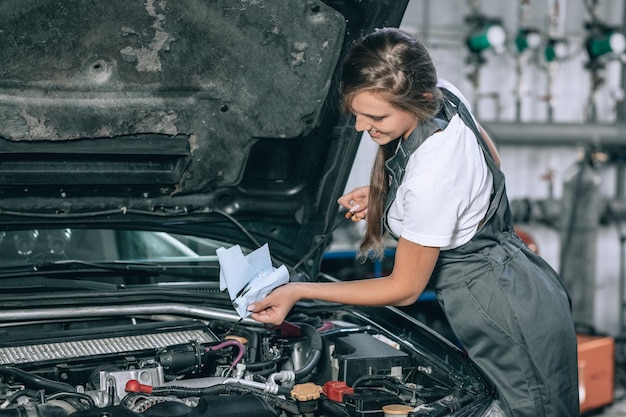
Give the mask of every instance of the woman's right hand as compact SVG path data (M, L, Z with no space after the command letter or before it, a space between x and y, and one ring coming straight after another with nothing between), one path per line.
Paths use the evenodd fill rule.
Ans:
M357 222L366 218L369 195L369 186L362 186L356 188L338 199L338 203L349 211L344 216L356 222Z
M276 288L272 291L263 299L248 305L248 309L251 313L251 318L259 322L267 324L280 325L285 319L295 304L299 299L297 295L297 285L291 282Z

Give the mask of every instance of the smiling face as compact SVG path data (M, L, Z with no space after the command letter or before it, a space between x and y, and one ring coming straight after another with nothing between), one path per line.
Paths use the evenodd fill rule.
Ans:
M362 91L354 95L351 104L351 109L356 118L355 126L356 130L360 132L367 131L372 139L380 145L384 145L394 140L399 137L406 139L412 131L417 125L417 120L416 116L406 111L401 110L393 106L380 95L369 91Z

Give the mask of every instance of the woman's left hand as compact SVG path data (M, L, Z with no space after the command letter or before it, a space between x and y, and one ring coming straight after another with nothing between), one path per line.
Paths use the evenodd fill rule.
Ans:
M348 210L345 215L345 218L357 222L365 219L367 215L367 209L369 197L369 185L356 188L350 192L342 196L338 200L339 204Z

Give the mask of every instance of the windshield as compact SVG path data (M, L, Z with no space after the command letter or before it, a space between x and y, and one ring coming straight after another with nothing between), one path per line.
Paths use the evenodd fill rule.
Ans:
M69 260L90 262L145 261L160 263L175 260L179 262L187 260L193 261L215 256L216 248L232 246L231 244L206 238L156 231L100 229L65 228L61 229L36 229L0 232L0 268L46 263Z

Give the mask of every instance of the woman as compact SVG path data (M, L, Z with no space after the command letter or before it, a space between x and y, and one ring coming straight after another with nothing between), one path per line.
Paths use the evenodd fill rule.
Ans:
M354 46L343 65L342 108L355 114L357 131L366 131L379 146L369 186L358 188L340 198L338 202L349 210L347 216L354 221L367 220L367 228L360 248L362 256L381 256L384 236L389 235L397 239L394 267L390 275L380 278L334 283L290 283L276 289L264 299L250 306L253 318L261 322L280 324L298 299L313 299L347 304L375 306L392 305L402 306L414 303L430 280L455 335L471 357L497 385L502 405L510 416L575 416L579 414L577 375L577 345L567 295L553 269L524 245L514 232L498 154L488 136L469 113L467 100L451 85L437 79L436 70L424 45L398 29L382 29L368 36Z

